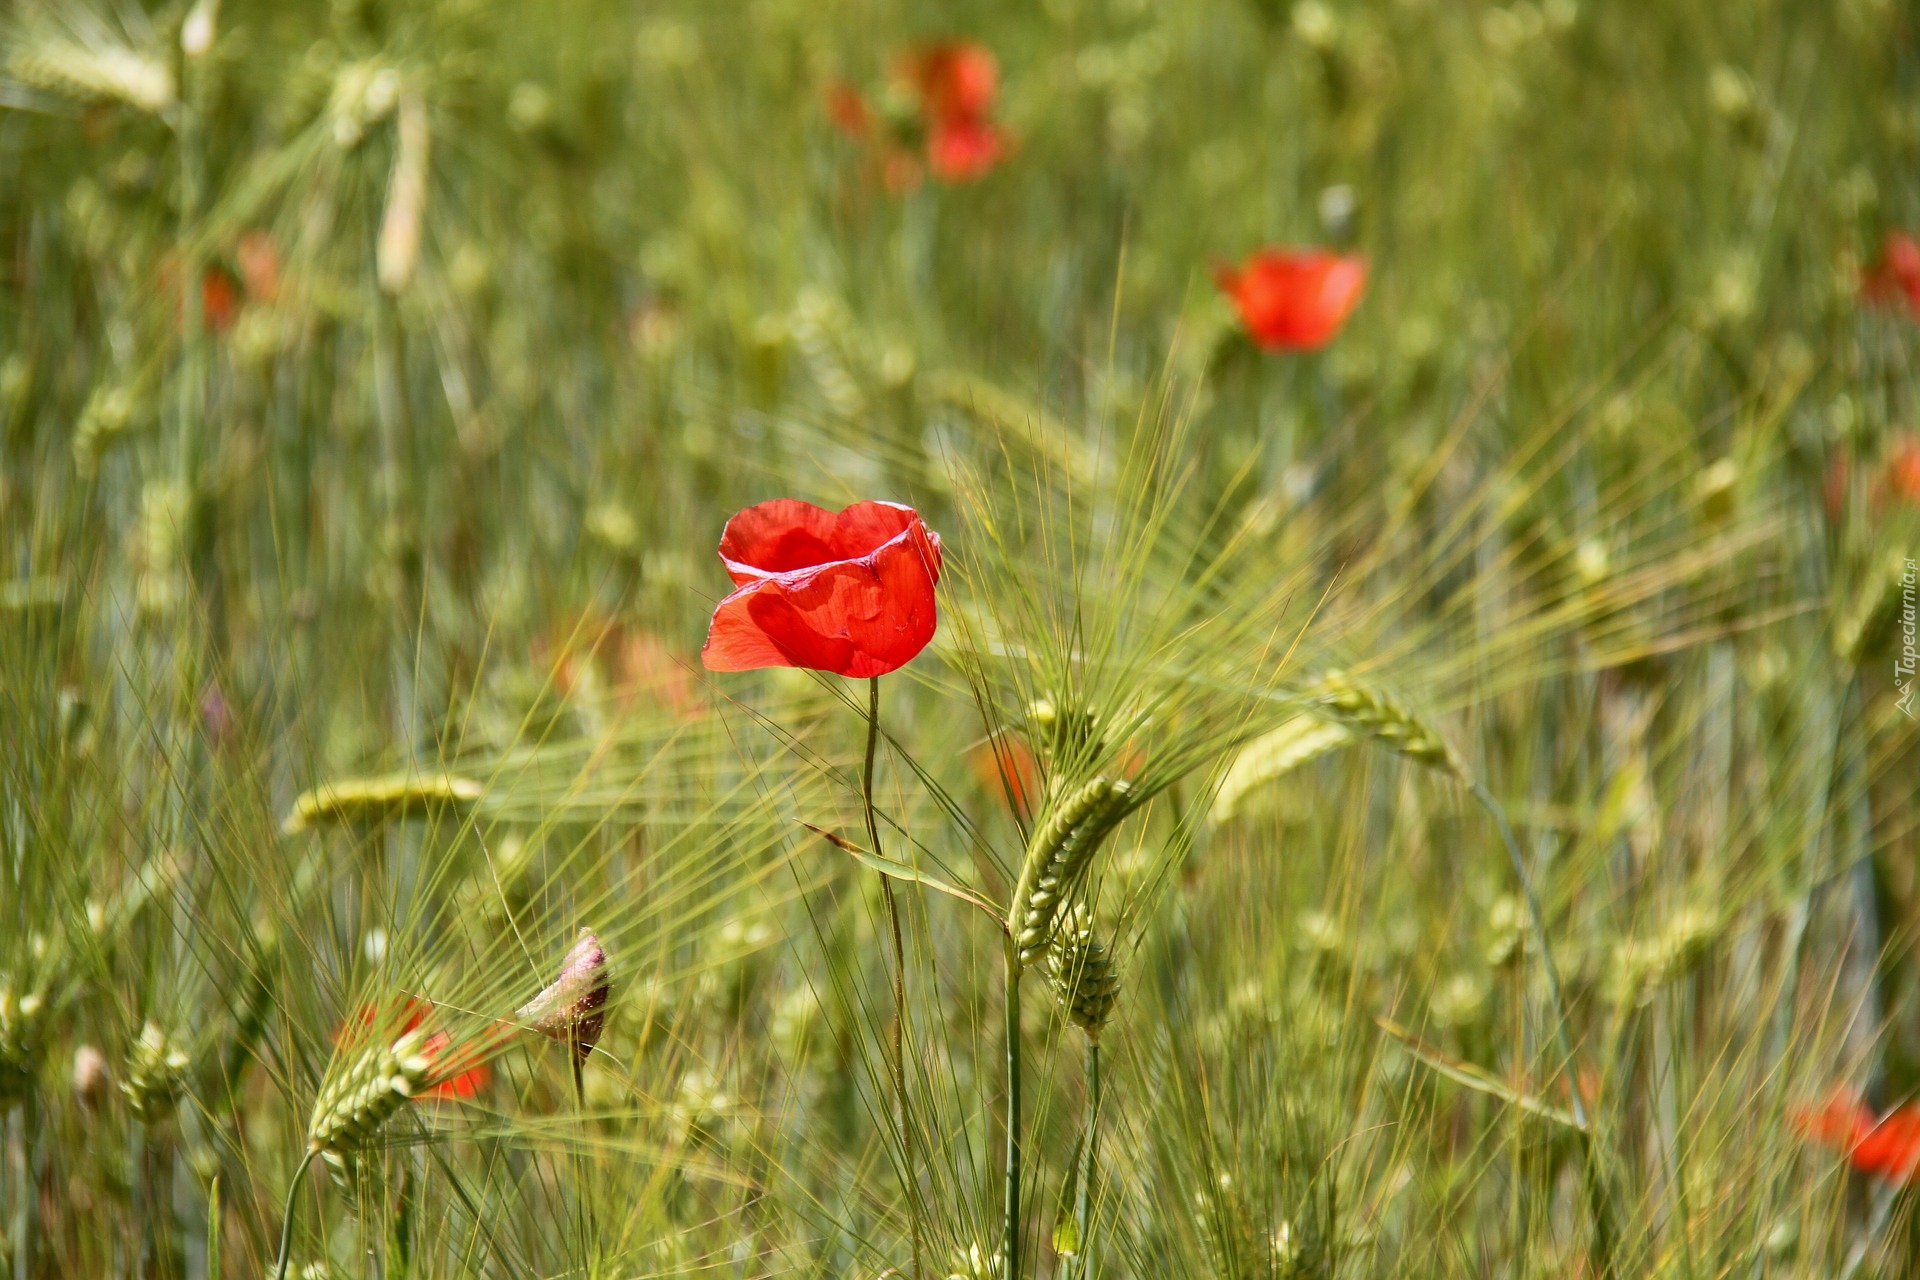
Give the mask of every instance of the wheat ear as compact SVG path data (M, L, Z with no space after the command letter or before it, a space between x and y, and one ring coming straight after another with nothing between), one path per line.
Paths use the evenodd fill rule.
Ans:
M1030 842L1007 919L1020 965L1032 964L1044 955L1061 918L1068 896L1083 876L1100 845L1130 809L1134 789L1126 781L1097 776L1067 796L1035 832Z

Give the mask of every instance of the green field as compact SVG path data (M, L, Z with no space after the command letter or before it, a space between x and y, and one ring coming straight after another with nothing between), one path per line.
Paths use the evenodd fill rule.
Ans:
M1900 0L1063 0L890 4L864 0L0 0L0 1275L39 1277L817 1277L823 1280L1894 1278L1920 1275L1920 699L1913 679L1920 447L1920 16Z

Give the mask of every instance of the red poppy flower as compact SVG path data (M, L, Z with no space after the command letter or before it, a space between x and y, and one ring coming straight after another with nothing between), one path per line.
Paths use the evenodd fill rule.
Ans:
M1904 1183L1920 1164L1920 1106L1902 1106L1877 1119L1872 1109L1857 1094L1839 1088L1820 1106L1799 1109L1793 1117L1796 1128L1816 1142L1843 1150L1852 1168L1898 1183Z
M997 95L998 71L996 59L984 46L972 41L945 41L926 45L908 53L903 61L904 75L918 93L925 116L935 124L965 120L978 121L990 111Z
M1903 302L1916 313L1920 313L1920 243L1906 233L1895 231L1887 234L1877 263L1863 275L1860 292L1867 301L1883 305L1896 305Z
M201 285L202 313L206 328L217 333L226 331L231 325L239 307L238 292L234 278L221 266L209 266L203 274Z
M969 754L970 769L981 786L1024 820L1031 817L1034 798L1040 794L1041 780L1039 765L1032 751L1022 739L1010 733L1004 733L975 747Z
M1216 273L1217 284L1234 300L1249 335L1262 347L1278 350L1317 350L1337 335L1362 294L1367 272L1364 260L1319 250L1303 251L1268 250L1254 254L1242 268L1221 267Z
M453 1046L449 1033L437 1030L429 1033L422 1042L420 1052L432 1065L429 1085L413 1095L415 1099L466 1099L474 1096L490 1082L491 1069L486 1060L490 1050L487 1045ZM396 1039L422 1027L433 1010L431 1003L409 995L402 997L385 1012L368 1005L359 1012L357 1020L361 1028L372 1028L377 1019L393 1023L390 1038ZM334 1038L337 1044L346 1037L344 1025Z
M745 509L728 521L718 551L738 589L719 603L701 656L708 670L736 671L770 667L801 667L859 678L882 675L905 665L931 640L937 625L935 589L941 566L941 542L911 507L880 501L860 502L835 513L795 499L777 499Z
M1007 139L999 127L990 121L977 119L952 119L937 122L929 135L927 147L928 167L936 179L952 183L969 182L983 177L1004 157Z
M264 230L255 229L244 234L238 243L235 253L245 291L250 298L262 302L271 301L277 296L280 274L280 261L272 236Z
M829 119L837 129L851 138L862 139L868 136L872 125L871 114L863 96L856 88L844 82L837 82L829 86L825 98L826 111Z
M1887 463L1885 483L1892 497L1908 504L1920 505L1920 435L1909 433L1902 436L1895 445Z

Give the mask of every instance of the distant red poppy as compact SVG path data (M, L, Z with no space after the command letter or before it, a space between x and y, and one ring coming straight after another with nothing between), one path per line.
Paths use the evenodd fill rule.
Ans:
M1247 332L1258 345L1271 350L1313 350L1324 346L1338 333L1361 297L1368 271L1364 260L1319 250L1299 251L1267 250L1254 254L1242 268L1222 267L1215 272L1218 285L1235 302Z
M1812 1140L1842 1150L1852 1168L1897 1183L1905 1183L1920 1164L1920 1107L1907 1104L1877 1118L1871 1108L1854 1092L1839 1088L1818 1106L1798 1109L1793 1117L1795 1127Z
M905 112L875 112L864 95L850 85L836 82L826 92L826 113L836 128L851 138L869 143L886 188L896 195L916 189L925 172L946 183L972 182L984 176L1005 159L1011 148L1007 132L990 117L998 92L998 66L991 52L976 42L938 41L910 49L896 58L892 71L896 92L882 101L907 100Z
M1887 462L1885 482L1888 491L1895 500L1920 506L1920 435L1906 433L1896 442Z
M432 1064L431 1083L414 1095L415 1099L466 1099L475 1096L491 1079L491 1068L485 1060L491 1050L482 1045L453 1047L450 1034L444 1031L432 1031L421 1042L421 1053ZM393 1022L392 1034L395 1039L422 1028L433 1008L430 1002L409 995L402 997L385 1011L384 1018ZM360 1011L356 1018L362 1028L370 1028L384 1012L368 1005ZM346 1037L344 1025L334 1038L337 1044Z
M1862 277L1861 294L1867 301L1881 305L1898 305L1903 303L1916 314L1920 314L1920 243L1904 232L1894 231L1886 235L1878 260Z
M937 625L935 589L941 566L941 541L909 506L880 501L858 502L837 513L794 499L777 499L742 510L727 523L718 551L737 588L716 607L701 660L710 671L736 671L770 667L800 667L860 678L886 674L906 664L931 640Z
M244 288L249 298L259 302L271 301L277 296L280 276L280 260L273 238L267 231L256 229L243 234L237 246L235 255Z
M955 40L926 44L908 52L902 60L903 75L919 95L924 115L934 125L962 121L981 121L992 108L998 92L998 68L993 53L975 41Z
M864 139L870 134L872 126L872 115L862 94L853 86L844 82L834 82L825 93L825 107L829 119L843 134L856 139Z
M969 754L969 764L976 779L987 792L998 799L1023 820L1029 818L1041 785L1040 769L1033 752L1021 738L1009 732L1001 734L975 747Z
M202 315L207 328L217 333L226 331L232 324L239 307L238 291L234 278L223 268L217 265L208 267L203 274L201 283Z
M986 175L1005 156L1006 138L1001 129L991 121L980 119L956 119L936 123L929 135L927 147L928 168L937 179L951 183L974 181Z

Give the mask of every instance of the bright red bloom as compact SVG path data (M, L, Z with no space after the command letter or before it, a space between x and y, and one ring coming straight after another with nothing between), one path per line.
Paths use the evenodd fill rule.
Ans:
M1872 1109L1856 1094L1843 1088L1835 1090L1820 1106L1797 1109L1793 1118L1795 1127L1812 1140L1842 1150L1852 1168L1897 1183L1905 1183L1920 1163L1920 1106L1902 1106L1877 1119Z
M414 1095L414 1099L466 1099L474 1096L489 1083L492 1071L486 1060L490 1050L485 1046L453 1046L449 1033L437 1030L429 1033L421 1043L420 1053L432 1064L431 1083ZM422 1028L434 1008L430 1002L409 995L402 997L385 1012L370 1006L361 1009L357 1019L361 1028L372 1028L377 1021L392 1021L391 1038L395 1039ZM347 1036L344 1025L334 1038L337 1044Z
M928 166L935 178L952 183L970 182L985 176L1005 156L1006 139L1002 130L991 121L978 119L953 119L937 122L929 135L927 147Z
M924 115L934 125L962 121L979 121L992 109L998 88L997 60L987 48L973 41L945 41L926 45L908 53L903 61L904 76L919 94Z
M736 671L770 667L801 667L859 678L883 675L905 665L931 640L937 625L935 589L941 566L941 542L912 508L890 502L862 501L835 513L795 499L776 499L740 511L727 524L718 551L738 589L717 606L701 658L708 670Z
M1895 305L1903 301L1915 314L1920 314L1920 243L1906 233L1895 231L1887 234L1877 263L1864 274L1861 283L1861 294L1867 301L1883 305Z
M1270 350L1313 350L1324 346L1338 333L1361 297L1367 273L1365 260L1318 250L1303 251L1267 250L1254 254L1242 268L1222 267L1215 273L1219 287L1235 301L1248 334L1259 345Z

